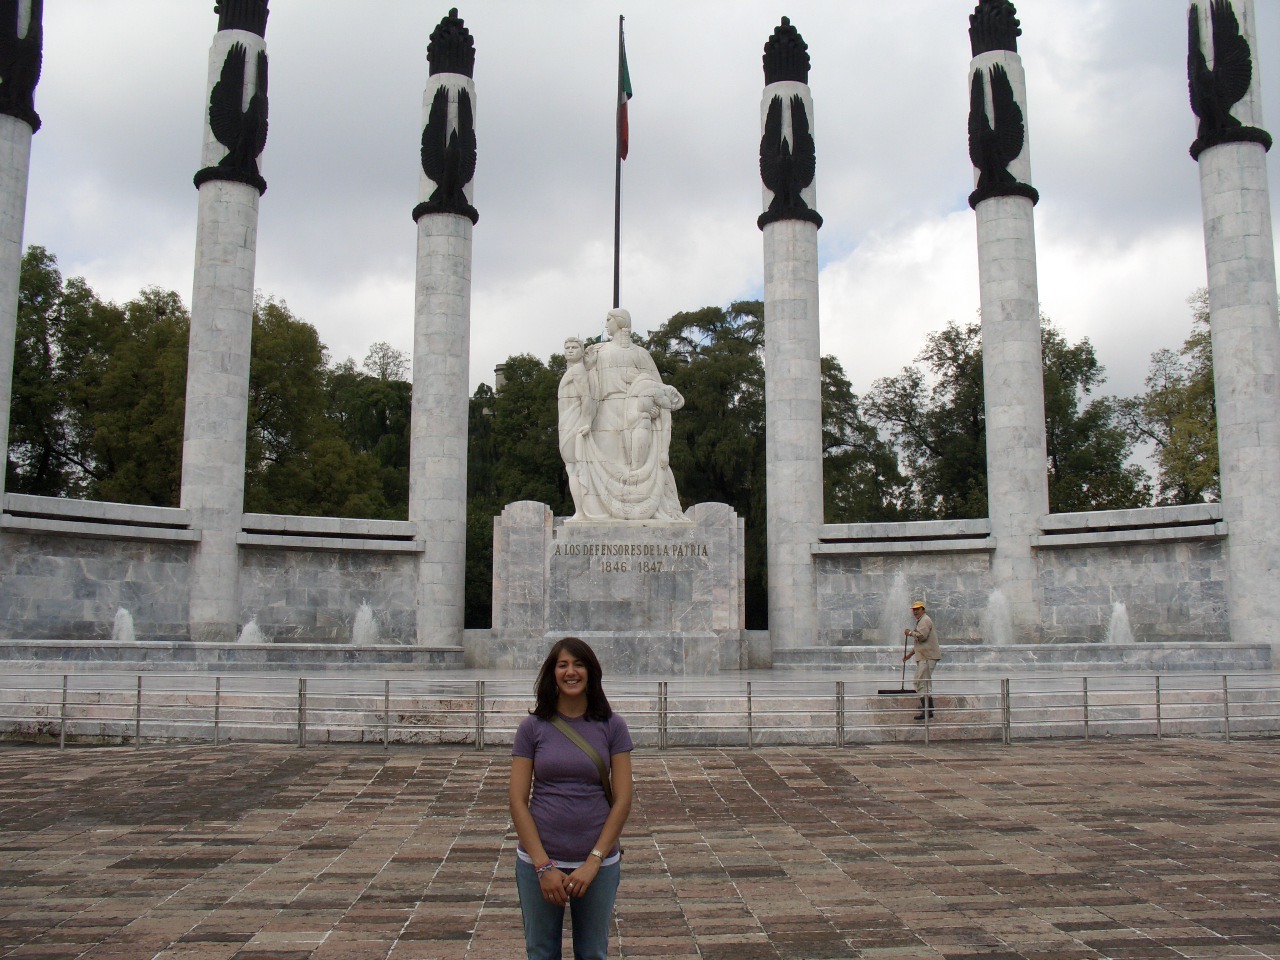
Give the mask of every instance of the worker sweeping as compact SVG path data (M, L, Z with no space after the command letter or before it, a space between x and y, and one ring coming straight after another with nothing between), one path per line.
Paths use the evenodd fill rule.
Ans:
M916 621L915 628L904 629L904 635L914 640L914 650L906 653L903 658L904 663L913 656L916 660L915 689L920 698L921 712L915 716L916 721L933 717L934 705L932 694L932 675L936 663L942 659L938 635L932 620L927 614L925 604L917 600L912 606L912 613Z

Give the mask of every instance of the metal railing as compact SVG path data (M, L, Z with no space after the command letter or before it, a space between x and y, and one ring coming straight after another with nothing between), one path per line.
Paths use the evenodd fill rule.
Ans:
M1271 673L934 679L935 712L917 720L921 704L911 691L880 693L877 681L863 677L832 679L616 681L605 686L614 708L626 718L637 745L665 750L686 747L836 746L895 741L1016 740L1053 737L1154 736L1244 737L1280 735L1280 676ZM173 741L294 743L298 746L338 743L469 745L480 751L508 746L531 705L530 681L177 674L32 674L0 678L0 740L132 744Z

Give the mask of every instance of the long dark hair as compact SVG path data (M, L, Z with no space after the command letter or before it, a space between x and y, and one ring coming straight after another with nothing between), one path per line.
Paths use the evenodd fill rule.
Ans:
M587 670L586 710L585 717L590 720L605 721L611 717L613 712L602 687L602 669L596 654L586 642L576 637L566 637L553 645L542 664L534 688L536 703L532 713L540 719L548 722L556 714L559 694L555 673L556 664L562 653L582 661Z

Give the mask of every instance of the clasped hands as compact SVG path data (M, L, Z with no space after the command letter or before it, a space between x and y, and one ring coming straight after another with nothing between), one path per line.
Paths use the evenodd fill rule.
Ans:
M599 865L594 862L594 858L588 858L587 862L575 869L567 875L558 868L553 868L545 872L538 880L544 898L547 902L561 906L567 905L570 897L583 897L599 871Z

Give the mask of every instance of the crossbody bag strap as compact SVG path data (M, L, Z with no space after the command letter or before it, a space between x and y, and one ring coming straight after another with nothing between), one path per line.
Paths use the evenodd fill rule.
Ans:
M559 715L552 718L551 723L591 759L597 769L608 805L612 807L614 801L609 774L603 760L597 751Z

